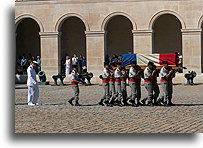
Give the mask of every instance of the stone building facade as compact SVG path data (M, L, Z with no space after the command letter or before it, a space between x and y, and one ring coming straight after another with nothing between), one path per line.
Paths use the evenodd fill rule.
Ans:
M185 82L183 74L189 70L193 70L197 72L198 76L195 81L202 82L203 64L202 60L203 50L203 35L202 31L203 25L203 0L16 0L15 14L16 34L16 56L25 53L30 53L35 56L40 55L42 59L42 68L46 73L48 79L51 80L51 76L60 72L61 58L68 54L86 55L87 59L88 71L93 72L95 76L93 81L98 81L98 76L102 73L105 54L123 54L129 51L146 54L157 53L173 53L179 50L183 55L183 65L188 68L183 73L178 75L175 81L180 82Z

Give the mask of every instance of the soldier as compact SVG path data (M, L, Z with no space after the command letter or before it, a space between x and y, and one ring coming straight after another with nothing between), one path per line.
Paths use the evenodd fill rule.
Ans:
M38 101L39 94L39 90L36 78L36 73L35 68L37 68L37 63L38 65L37 61L33 61L29 64L31 65L27 68L27 72L28 78L27 78L28 94L28 105L31 106L38 105L37 101Z
M122 72L121 81L121 89L123 101L124 106L125 105L127 105L127 93L126 86L126 82L127 76L128 78L127 72L125 68L126 67L122 67L121 74Z
M129 71L129 85L131 88L131 95L130 100L132 104L132 106L137 107L142 104L140 102L141 94L141 88L140 83L141 85L141 79L143 71L141 69L135 62L132 62L131 65L131 67ZM135 100L137 97L137 103L136 105Z
M123 97L122 99L121 83L121 75L122 77L121 67L122 67L120 62L117 63L117 68L114 73L115 81L115 89L116 101L118 106L122 106L122 101Z
M175 70L172 69L172 67L168 66L168 62L166 61L164 61L162 62L163 66L161 70L160 69L160 74L159 76L161 77L160 82L161 80L161 84L163 91L163 95L160 100L159 98L158 104L159 103L163 102L162 103L167 106L171 106L174 105L171 100L172 100L173 86L172 80L175 76Z
M102 81L102 85L104 89L104 95L102 99L100 100L99 105L110 106L109 101L110 97L109 96L109 85L110 71L109 65L105 63L104 68L104 72L102 76L101 75Z
M74 98L73 96L70 100L67 101L72 105L78 106L82 106L79 104L79 85L78 87L79 82L81 84L83 83L81 81L77 81L79 80L78 75L77 68L73 67L73 69L71 73L71 83L74 94ZM73 104L72 100L73 101L74 99L75 103Z
M115 102L115 83L114 72L112 68L110 68L110 72L109 87L109 92L110 100L109 102L112 106Z
M145 87L148 93L148 97L146 99L142 100L142 102L144 105L147 100L147 105L154 106L152 105L156 105L157 101L157 97L158 97L160 92L159 89L157 82L157 79L158 73L156 69L156 67L153 62L149 62L147 66L144 71L144 81Z

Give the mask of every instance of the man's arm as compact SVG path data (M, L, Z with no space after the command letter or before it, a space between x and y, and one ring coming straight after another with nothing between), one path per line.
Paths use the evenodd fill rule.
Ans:
M28 72L28 79L30 79L32 84L35 85L37 84L37 81L33 79L32 74L32 69L29 69Z

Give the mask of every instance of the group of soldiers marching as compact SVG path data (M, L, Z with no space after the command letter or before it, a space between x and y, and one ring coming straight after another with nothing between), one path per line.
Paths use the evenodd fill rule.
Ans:
M156 105L161 105L170 106L174 105L171 100L172 100L173 86L172 80L175 76L175 71L169 66L167 61L163 61L163 66L159 73L153 62L149 62L147 66L144 71L134 62L132 62L129 72L123 67L121 63L118 63L115 70L107 64L104 65L104 73L100 77L102 80L104 91L104 95L99 104L105 106L119 106L130 105L136 107L140 105L147 105L151 106ZM38 101L39 93L38 85L36 79L36 73L34 69L37 67L37 62L33 60L27 70L28 76L27 84L28 86L28 105L38 105ZM79 78L79 74L78 73L77 68L74 67L71 74L71 85L75 96L68 100L69 104L76 106L80 106L79 101L79 85L77 84L82 84ZM148 93L147 97L141 100L141 79L144 78L145 87ZM158 84L157 83L157 79L158 75L160 78L160 82L163 89L163 96L158 99L159 93L160 93ZM127 79L131 90L131 95L128 97L126 87L127 85Z
M116 68L114 71L112 67L107 64L104 65L104 73L99 77L102 79L102 83L104 90L104 95L100 102L99 101L99 105L108 106L127 106L131 105L132 106L137 107L141 105L147 105L151 106L158 105L170 106L174 105L171 100L172 100L173 86L172 80L175 76L175 71L169 66L167 61L163 61L162 66L163 64L163 66L159 72L153 62L149 62L147 66L143 71L140 66L139 66L134 62L131 63L131 66L129 72L124 67L123 68L121 63L118 63ZM142 77L144 80L144 84L147 91L147 97L142 100L141 99L141 81ZM157 83L157 77L160 77L160 81L163 91L163 96L158 99L160 92L159 87ZM126 86L127 84L127 79L131 90L131 95L127 96Z

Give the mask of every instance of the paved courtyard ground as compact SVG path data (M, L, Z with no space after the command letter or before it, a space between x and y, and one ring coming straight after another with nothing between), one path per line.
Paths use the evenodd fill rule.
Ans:
M67 101L72 95L72 91L71 86L40 86L40 91L39 106L26 106L27 96L27 90L26 85L16 85L15 94L16 92L15 105L15 133L203 133L203 103L202 99L203 93L203 85L190 86L178 85L174 85L174 93L173 102L177 105L172 107L164 107L160 106L152 107L147 106L133 107L105 107L96 105L103 95L103 91L102 87L98 85L86 86L80 86L81 93L80 98L80 103L84 106L76 107L68 105ZM146 90L142 85L142 98L146 96ZM129 93L129 86L128 91Z

